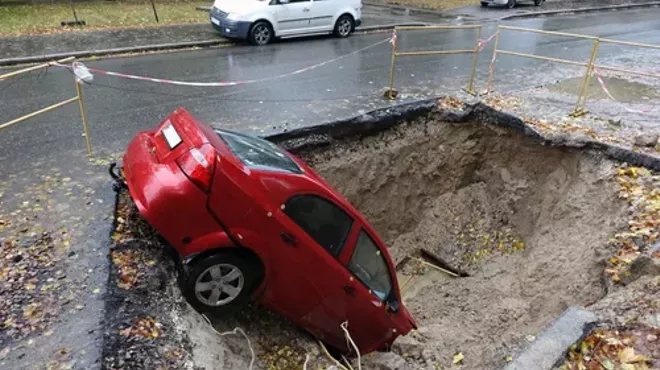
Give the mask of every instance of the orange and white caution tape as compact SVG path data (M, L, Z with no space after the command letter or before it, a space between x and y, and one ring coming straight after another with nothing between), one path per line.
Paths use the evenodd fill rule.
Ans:
M478 42L478 50L481 51L483 50L488 43L489 42L498 35L496 31L494 34L485 39L479 39Z
M605 83L599 70L594 67L593 71L598 81L600 86L605 93L610 99L614 101L619 102L610 92ZM637 110L629 108L624 105L623 108L627 111L632 113L636 113L647 114L652 112L654 110Z
M396 34L391 38L385 39L365 47L343 55L303 68L290 72L274 76L258 79L235 81L207 82L194 82L166 79L149 77L110 71L96 68L86 68L89 72L122 78L157 83L193 87L225 87L243 85L269 81L299 74L324 66L342 59L373 48L387 42L396 42ZM54 66L62 67L71 69L71 66L58 63L53 63Z

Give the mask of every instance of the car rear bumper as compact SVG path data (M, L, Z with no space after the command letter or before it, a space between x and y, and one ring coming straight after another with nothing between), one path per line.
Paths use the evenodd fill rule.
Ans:
M355 27L359 27L361 26L363 21L361 20L363 19L359 19L355 20Z
M206 209L207 196L189 180L174 160L161 164L153 151L155 138L151 132L141 132L129 144L123 159L123 169L125 180L131 196L140 213L182 256L186 256L190 253L197 241L212 233L222 229Z

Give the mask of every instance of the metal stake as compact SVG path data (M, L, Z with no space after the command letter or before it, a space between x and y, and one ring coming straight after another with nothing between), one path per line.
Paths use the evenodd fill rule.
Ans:
M388 96L389 99L393 100L395 99L394 94L394 85L395 71L395 67L397 43L398 39L394 39L393 41L392 52L391 62L390 77L390 87L389 91ZM394 34L398 36L396 32L397 28L395 26L394 30Z
M578 95L578 99L574 110L570 115L575 117L580 116L586 113L584 106L586 102L591 76L593 72L595 60L598 53L600 43L599 39L595 39L594 44L592 49L592 53L589 59L587 67L586 74L581 84L580 90Z
M74 76L74 80L76 87L77 93L77 97L79 104L81 116L82 119L85 136L88 154L91 158L93 155L90 139L88 124L85 112L85 107L83 99L83 94L81 86L80 88L80 83Z
M482 28L480 27L478 30L477 36L477 40L475 46L471 74L468 87L465 91L470 94L474 96L476 96L477 95L473 88L475 73L476 75L476 69L478 58L480 44L480 40Z
M487 93L490 93L492 90L492 83L495 66L496 57L500 38L500 27L502 26L498 26L498 28L496 32L496 36L494 45L493 54L489 68L489 73L487 85Z

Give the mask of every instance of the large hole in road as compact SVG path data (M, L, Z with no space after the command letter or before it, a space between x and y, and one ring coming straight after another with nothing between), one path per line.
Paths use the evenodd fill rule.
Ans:
M537 140L513 130L479 123L443 123L440 114L432 115L396 126L375 135L336 141L330 145L299 150L295 153L305 160L342 193L363 213L389 245L395 263L423 249L429 250L456 269L466 271L471 276L462 278L417 277L404 288L404 302L421 326L414 345L402 347L400 354L414 362L446 365L456 352L463 352L465 365L472 369L492 369L504 365L506 356L514 354L571 305L587 306L601 298L607 291L603 274L604 252L608 239L625 224L626 205L616 200L616 184L612 181L615 164L599 155L583 150L543 146Z
M454 270L464 271L469 277L455 278L436 270L424 272L414 261L400 270L404 302L419 324L418 332L396 340L392 354L379 353L362 357L364 369L422 369L447 368L457 352L463 353L465 369L494 369L505 365L508 356L514 357L570 305L588 306L606 294L607 284L603 272L609 238L627 225L627 206L616 198L614 175L617 164L605 158L602 151L543 145L537 136L524 134L522 123L489 110L470 114L449 113L427 108L408 121L396 112L376 113L357 120L270 137L309 163L361 211L387 242L395 264L426 249ZM162 242L139 217L124 190L119 197L113 247L104 350L104 368L166 361L176 369L192 362L201 367L247 369L251 353L241 336L220 336L213 332L202 317L185 304L173 277L177 274ZM329 364L310 337L275 316L254 307L235 317L212 318L213 324L219 332L242 326L252 340L257 358L256 368L300 369L307 355L311 356L310 368L323 368ZM402 360L410 366L399 366Z

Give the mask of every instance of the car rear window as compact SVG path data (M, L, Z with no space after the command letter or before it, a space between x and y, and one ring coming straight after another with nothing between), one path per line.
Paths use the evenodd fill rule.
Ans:
M220 137L229 147L236 157L240 159L244 165L250 168L263 170L287 172L300 174L303 173L302 169L280 148L276 145L266 140L257 137L224 130L215 130Z

